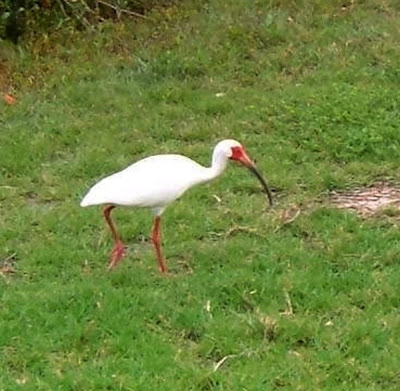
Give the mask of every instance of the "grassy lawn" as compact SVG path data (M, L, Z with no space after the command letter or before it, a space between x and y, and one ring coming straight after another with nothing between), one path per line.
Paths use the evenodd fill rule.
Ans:
M365 219L329 205L328 193L383 180L399 181L400 153L399 120L400 37L398 1L286 1L214 0L182 4L156 12L147 21L115 26L104 25L98 32L77 33L66 41L60 34L14 48L0 41L0 56L7 58L18 103L13 105L0 104L0 262L14 254L15 273L0 272L0 390L88 390L205 390L400 390L400 235L396 213ZM161 277L149 237L153 214L143 209L116 209L115 216L130 253L114 272L106 272L112 241L99 208L79 208L80 199L95 181L145 156L176 151L208 166L214 144L225 137L242 141L273 189L276 204L271 210L257 180L233 163L218 181L191 190L164 213L164 248L172 275ZM285 220L286 212L294 207L302 211L294 221Z

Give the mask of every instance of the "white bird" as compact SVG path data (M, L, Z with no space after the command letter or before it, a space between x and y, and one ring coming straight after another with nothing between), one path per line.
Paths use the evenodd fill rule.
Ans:
M155 215L155 220L152 235L152 240L155 248L160 270L163 274L167 272L167 265L162 252L161 241L161 216L167 206L178 198L190 188L198 184L209 182L222 174L226 167L228 159L236 160L251 170L261 182L268 196L270 204L272 205L272 196L268 186L241 144L234 140L223 140L216 145L213 152L211 167L205 167L182 155L170 154L151 156L138 161L123 170L106 177L94 185L88 192L80 203L81 207L104 204L104 217L111 231L115 244L108 269L114 268L124 256L125 248L114 222L111 217L111 211L117 206L134 206L151 208Z

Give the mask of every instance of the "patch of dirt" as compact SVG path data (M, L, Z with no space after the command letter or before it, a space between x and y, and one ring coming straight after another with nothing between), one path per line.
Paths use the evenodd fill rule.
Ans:
M14 267L17 260L17 254L15 253L7 257L0 262L0 274L5 275L3 274L11 273L15 273L16 271L15 267Z
M400 186L392 183L383 182L367 187L357 188L342 192L333 192L331 196L331 202L339 208L352 210L363 216L371 216L385 209L390 208L396 209L400 211Z

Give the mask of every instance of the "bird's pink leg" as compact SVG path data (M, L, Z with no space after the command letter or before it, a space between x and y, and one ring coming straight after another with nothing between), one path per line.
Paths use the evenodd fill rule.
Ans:
M167 265L164 257L163 257L161 245L161 218L160 216L156 216L153 230L152 239L156 252L160 270L163 273L167 273L168 271Z
M108 269L114 268L121 260L125 254L125 247L121 240L120 236L116 227L116 226L111 217L111 212L115 207L114 205L110 205L104 208L103 213L108 225L109 225L115 244L114 248L111 254L111 260Z

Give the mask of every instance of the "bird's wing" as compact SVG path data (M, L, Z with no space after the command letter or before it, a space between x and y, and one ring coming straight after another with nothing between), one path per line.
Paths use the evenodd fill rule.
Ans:
M107 177L103 179L93 186L83 200L81 206L102 204L133 205L147 207L154 207L165 206L182 195L185 191L196 183L195 178L200 175L204 168L192 160L180 155L157 155L140 160L121 171Z

